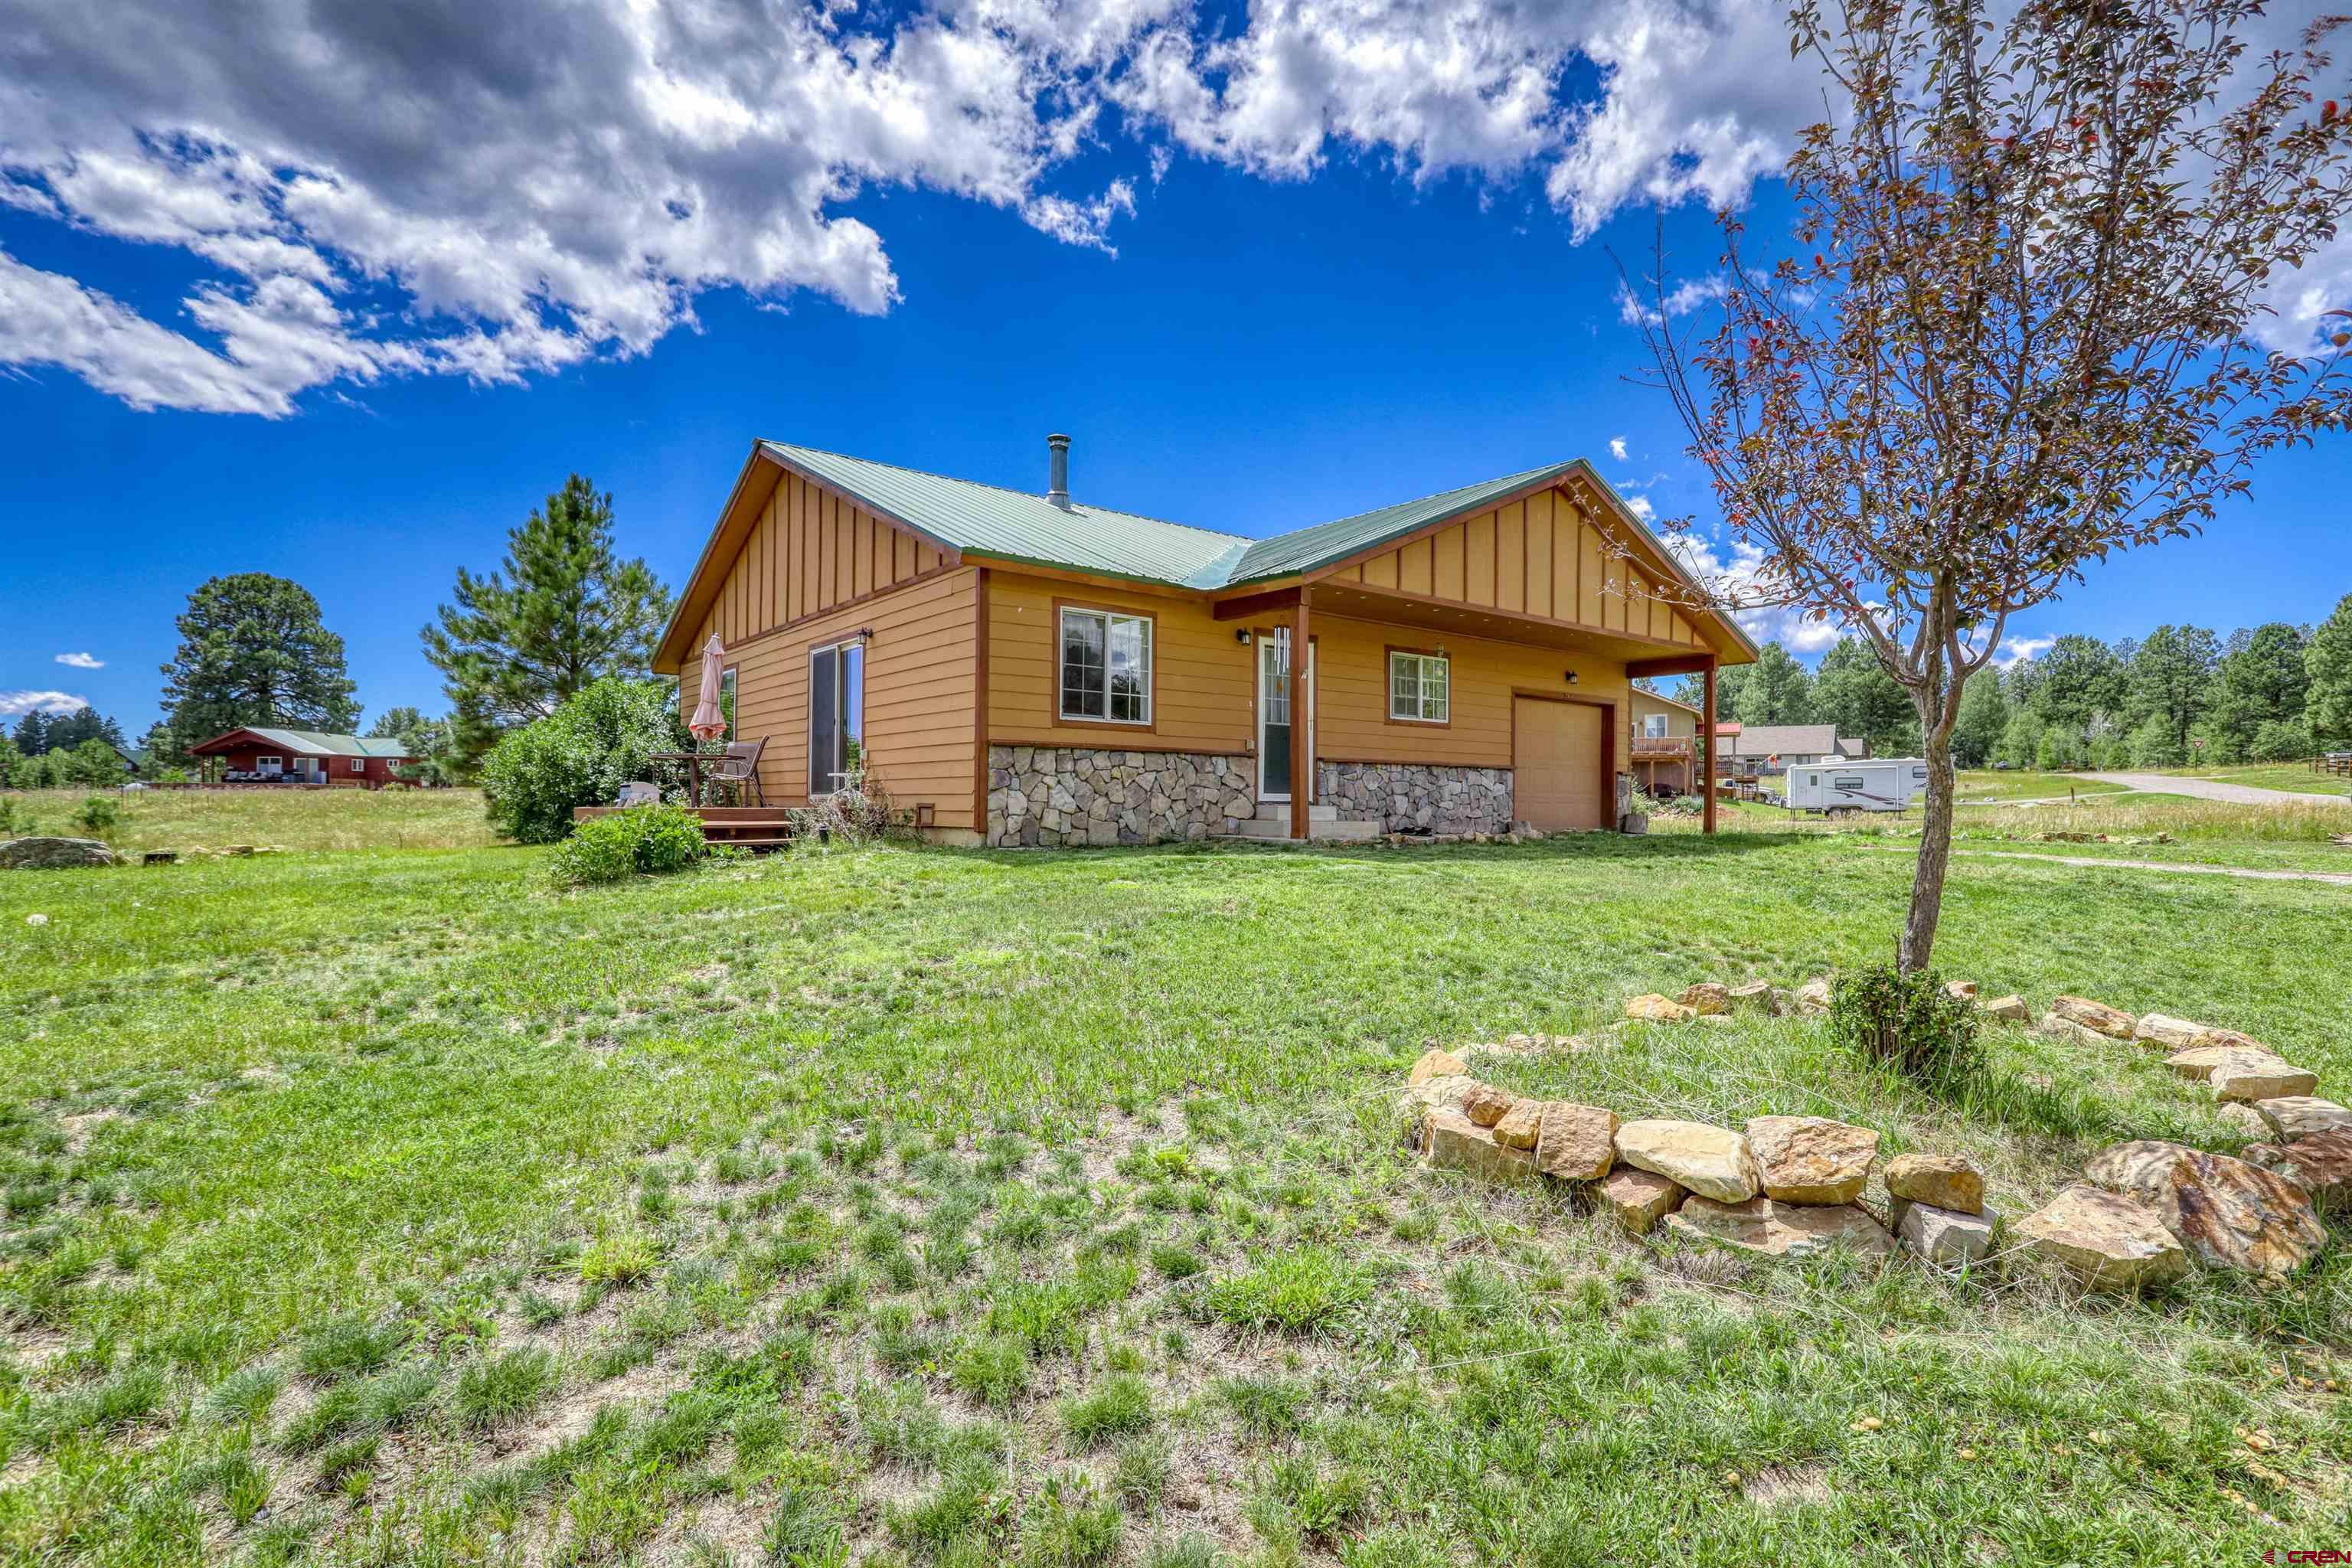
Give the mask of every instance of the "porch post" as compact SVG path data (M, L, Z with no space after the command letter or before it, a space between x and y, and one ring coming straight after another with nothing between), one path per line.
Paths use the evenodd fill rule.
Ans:
M1703 671L1703 704L1702 736L1706 757L1703 788L1703 833L1714 835L1717 830L1717 769L1714 752L1717 748L1717 658L1710 655Z
M1289 672L1291 836L1296 841L1307 839L1313 791L1311 730L1307 673L1310 655L1309 588L1304 584L1299 587L1291 632Z

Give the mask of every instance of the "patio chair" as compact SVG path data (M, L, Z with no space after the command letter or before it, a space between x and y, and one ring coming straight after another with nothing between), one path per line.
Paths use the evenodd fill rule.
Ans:
M714 784L731 786L737 805L742 805L742 787L747 782L761 805L765 806L764 792L758 774L758 765L766 743L766 737L755 741L730 743L715 767L707 775Z

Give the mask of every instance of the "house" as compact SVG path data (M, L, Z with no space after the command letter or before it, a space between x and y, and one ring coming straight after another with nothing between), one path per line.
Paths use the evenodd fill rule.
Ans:
M1612 827L1635 676L1701 672L1753 660L1755 648L1728 619L1700 608L1675 560L1584 461L1562 462L1260 540L1106 509L1069 494L1066 437L1049 437L1049 488L1036 495L765 440L753 444L656 653L655 668L679 676L684 708L698 701L703 647L719 637L739 735L768 741L761 779L767 801L797 805L862 768L935 839L992 845L1129 843L1227 834L1368 837L1383 832L1496 832L1520 819L1548 829Z
M1738 729L1724 741L1725 760L1737 771L1754 773L1782 773L1790 766L1868 757L1867 741L1836 736L1832 724L1751 726Z
M1677 795L1694 793L1700 752L1695 743L1703 714L1697 707L1636 686L1631 692L1632 731L1628 754L1636 784L1652 795Z
M192 755L220 760L209 769L224 783L361 786L378 789L401 781L393 770L411 759L402 741L392 737L367 737L272 728L245 726L189 747Z

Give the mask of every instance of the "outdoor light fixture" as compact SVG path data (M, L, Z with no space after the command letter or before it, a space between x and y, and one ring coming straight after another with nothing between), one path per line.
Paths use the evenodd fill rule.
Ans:
M870 642L876 635L871 627L859 628L856 635L862 641Z
M1244 627L1236 628L1236 643L1245 646L1251 643L1251 634L1248 628Z
M1565 671L1565 679L1568 684L1572 686L1579 683L1579 673L1573 669Z

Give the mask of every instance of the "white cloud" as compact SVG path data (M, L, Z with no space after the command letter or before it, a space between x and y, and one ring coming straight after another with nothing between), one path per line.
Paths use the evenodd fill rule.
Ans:
M882 233L842 208L864 190L918 187L997 207L1058 242L1112 252L1111 235L1185 153L1278 181L1307 179L1337 159L1365 158L1412 180L1535 181L1580 241L1632 203L1738 204L1822 111L1822 79L1811 59L1790 59L1782 0L1254 0L1241 24L1182 0L929 0L928 7L860 7L844 0L514 0L401 12L292 0L118 0L15 7L0 35L0 206L179 256L186 277L174 307L145 311L101 286L0 253L0 364L63 370L134 405L286 416L312 390L432 374L504 383L649 350L720 288L775 307L810 292L864 314L890 310L902 291ZM2278 284L2284 337L2352 285L2352 235L2325 262ZM1719 279L1681 284L1664 313L1695 310L1720 293Z
M1728 291L1728 281L1720 276L1683 280L1666 292L1663 300L1654 303L1650 300L1637 297L1621 283L1616 297L1620 321L1627 325L1658 325L1669 319L1688 314L1709 303L1724 299Z
M2054 646L2055 637L2005 637L1992 658L1996 667L2005 669L2016 664L2035 658Z
M1655 517L1655 506L1644 496L1635 494L1624 497L1626 508L1645 523L1653 521Z
M55 662L80 669L92 670L104 668L104 662L87 652L69 652L55 655Z
M1622 437L1613 437L1609 439L1608 445L1612 457L1618 461L1627 461L1629 457L1627 440Z
M37 710L51 714L67 714L89 705L86 698L60 691L19 689L16 690L0 690L0 717L15 717Z
M732 287L771 304L812 291L862 313L889 310L901 292L881 234L839 207L869 185L920 186L1003 208L1059 242L1111 251L1110 233L1182 152L1281 180L1307 178L1335 157L1370 155L1418 183L1459 174L1507 183L1535 173L1580 235L1629 200L1738 197L1784 150L1793 124L1783 47L1770 73L1709 58L1784 26L1769 0L1256 0L1240 31L1180 0L941 0L914 11L793 0L717 6L676 0L532 0L436 9L388 29L376 10L277 0L125 0L110 6L37 6L0 33L0 204L117 239L178 250L187 264L177 308L147 314L87 279L0 254L0 363L64 370L134 405L285 416L313 388L425 374L509 382L601 357L639 355L693 316L701 291ZM1108 155L1133 166L1069 190L1067 166ZM1580 58L1603 68L1598 95L1567 89Z

